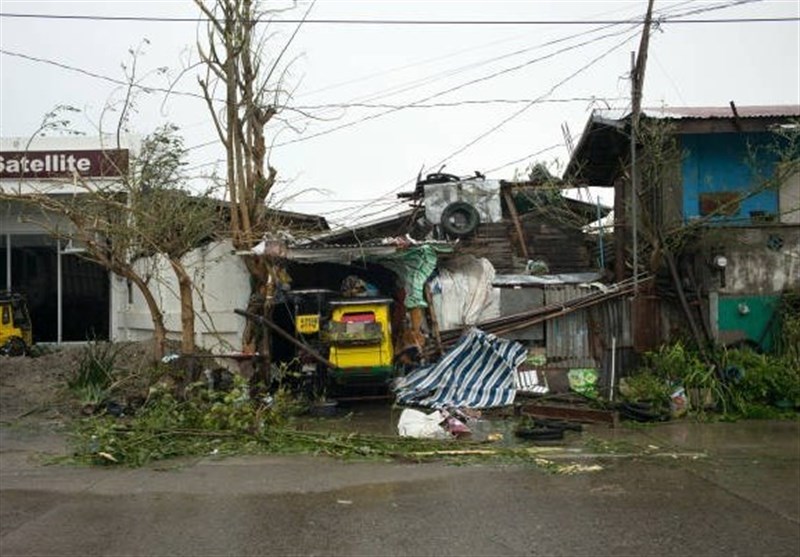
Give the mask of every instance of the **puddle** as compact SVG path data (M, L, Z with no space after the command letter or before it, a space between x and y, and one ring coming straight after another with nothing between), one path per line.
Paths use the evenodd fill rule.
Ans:
M296 419L295 423L298 428L341 433L354 433L396 437L398 420L404 408L394 406L390 401L374 402L340 402L334 415L330 417L318 417L304 416ZM463 439L473 442L490 442L494 445L505 447L548 446L562 446L571 444L581 439L582 433L567 431L563 440L544 442L533 442L517 437L514 432L517 422L517 418L488 415L468 424L473 433Z

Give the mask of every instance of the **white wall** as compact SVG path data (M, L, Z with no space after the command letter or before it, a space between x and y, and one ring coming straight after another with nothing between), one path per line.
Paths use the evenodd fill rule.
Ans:
M207 245L193 251L183 259L193 279L195 290L194 300L196 316L196 342L198 346L215 352L238 351L241 347L241 338L245 324L244 319L232 312L234 308L246 308L250 292L249 275L240 257L233 254L231 243L227 241ZM127 282L116 276L113 282L115 315L114 322L114 340L142 340L151 338L153 328L146 302L137 288L132 284L132 303L129 303ZM180 317L180 303L176 278L167 261L162 256L140 261L137 267L150 278L150 287L162 309L170 338L179 339L181 330Z
M779 200L780 222L787 224L800 224L800 172L797 172L787 178L786 182L782 184L779 193Z
M800 227L794 226L773 226L775 227L731 229L731 236L726 241L725 254L729 261L725 270L726 286L719 291L724 294L772 295L800 287ZM782 246L778 249L770 249L768 245L771 238L780 240Z

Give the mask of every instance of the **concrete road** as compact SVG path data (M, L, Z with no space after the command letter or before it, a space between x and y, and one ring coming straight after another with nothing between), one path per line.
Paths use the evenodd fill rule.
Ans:
M0 428L0 556L21 555L553 555L800 555L800 425L796 422L753 422L732 424L670 424L651 428L583 433L646 446L651 455L591 455L586 450L547 456L561 462L601 463L603 470L572 475L550 474L534 467L510 466L344 462L314 457L249 457L167 464L136 470L37 465L34 452L58 443L58 439ZM670 458L669 454L695 451L708 456Z

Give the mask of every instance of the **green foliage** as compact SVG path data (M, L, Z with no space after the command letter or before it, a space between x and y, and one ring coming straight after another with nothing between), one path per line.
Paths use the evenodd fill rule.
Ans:
M681 341L668 345L661 346L658 351L646 353L644 357L644 368L648 371L661 378L670 381L682 380L686 387L703 386L692 384L696 382L704 382L703 377L707 371L708 366L702 361L696 351L688 349Z
M238 376L229 392L209 391L202 389L199 383L191 386L186 401L177 400L166 388L153 387L146 402L133 418L121 420L105 416L96 416L80 421L75 431L76 458L80 461L98 464L123 463L134 467L152 461L171 457L215 453L248 452L248 443L257 441L264 433L267 427L275 422L275 416L249 400L247 382Z
M460 440L455 448L449 440L424 440L401 437L301 430L296 428L283 412L288 406L285 393L273 397L270 405L249 398L246 382L239 378L230 392L207 391L198 384L192 386L185 400L178 400L165 388L153 388L146 403L133 417L116 419L106 415L93 416L77 422L73 433L74 461L96 465L119 465L135 467L156 461L177 457L222 456L236 454L306 454L334 456L340 458L423 461L444 458L456 463L488 460L529 464L541 469L548 469L548 463L537 457L541 453L534 447L509 447L483 444Z
M83 404L98 404L104 401L107 397L114 380L114 373L116 361L122 351L122 347L111 343L94 341L86 344L81 353L77 368L67 382L68 389L78 397Z
M747 348L720 351L714 359L718 364L705 363L697 352L689 349L681 342L662 346L658 351L645 354L643 366L632 376L625 379L625 386L620 390L626 399L632 401L650 401L662 409L667 405L673 386L680 385L686 389L694 413L703 414L708 404L729 417L779 417L789 410L800 407L800 367L795 364L793 352L781 356L758 354Z
M796 367L790 357L758 354L749 349L725 351L723 358L726 370L731 374L735 374L740 379L731 387L740 402L740 408L750 405L763 405L793 408L800 406L800 368Z
M645 370L623 379L620 388L623 398L631 402L651 402L656 410L662 410L668 407L670 396L670 386L663 378L656 375L649 371Z
M780 317L780 333L778 336L777 353L784 358L788 365L794 369L800 370L800 292L783 294L780 306L778 310Z

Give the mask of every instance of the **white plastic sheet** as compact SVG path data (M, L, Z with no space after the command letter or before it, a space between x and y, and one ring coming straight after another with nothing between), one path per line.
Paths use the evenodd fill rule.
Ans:
M439 327L442 331L468 325L474 325L486 320L500 317L500 290L492 286L495 276L495 270L490 262L484 258L476 258L470 255L464 255L451 260L446 267L440 266L438 277L432 282L433 303Z
M442 425L444 418L440 412L436 410L429 414L413 409L407 408L402 411L397 426L400 437L408 437L430 439L443 439L450 436Z

